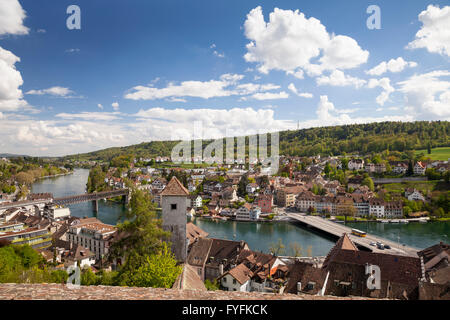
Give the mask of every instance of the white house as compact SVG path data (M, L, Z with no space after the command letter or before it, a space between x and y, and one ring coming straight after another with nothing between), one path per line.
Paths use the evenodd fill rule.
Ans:
M236 215L236 220L258 220L261 213L261 209L257 206L253 206L248 203L246 203L238 209L237 208Z
M242 263L223 274L219 279L221 286L227 291L232 291L249 292L251 289L251 278L252 274L250 270L245 266L246 265Z
M384 218L385 214L385 205L383 200L377 199L371 198L373 199L369 199L369 213L371 216L375 216L378 218Z
M425 201L425 197L421 194L421 192L416 189L409 189L405 190L405 196L408 200L413 201Z
M65 267L74 266L75 268L78 264L81 269L85 267L91 267L95 263L95 259L96 255L94 253L80 245L76 245L70 249L70 250L63 254L64 262Z
M348 162L348 169L351 170L362 170L364 167L364 160L362 159L353 159Z
M426 170L426 165L419 161L419 162L416 163L413 170L415 175L424 175Z
M251 183L247 184L246 188L246 192L249 194L254 194L258 189L259 188L257 184L255 183Z
M202 207L203 203L202 202L202 197L199 195L191 197L191 207L194 208L198 208Z

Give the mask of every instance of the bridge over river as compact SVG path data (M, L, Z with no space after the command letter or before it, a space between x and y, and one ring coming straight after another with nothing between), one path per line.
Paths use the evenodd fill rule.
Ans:
M286 213L290 218L299 223L308 227L316 229L321 232L325 233L337 239L345 233L347 233L352 241L358 246L369 250L373 252L417 257L418 249L400 244L386 239L369 234L364 237L359 237L351 234L352 228L346 226L317 216L311 216L298 213ZM379 249L375 246L369 244L375 242L380 242L388 245L392 248L383 250Z
M90 201L94 202L94 210L98 212L98 200L108 198L112 198L122 196L125 203L129 202L130 193L130 189L117 189L117 190L98 192L81 194L77 195L63 197L51 199L46 199L28 200L6 203L0 204L0 212L7 209L11 208L20 207L24 207L42 204L51 203L58 205L67 205Z

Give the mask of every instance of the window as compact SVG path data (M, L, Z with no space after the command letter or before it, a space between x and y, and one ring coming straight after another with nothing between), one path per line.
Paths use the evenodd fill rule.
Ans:
M236 284L236 279L233 279L233 284Z
M177 204L171 204L171 210L176 210L177 208Z

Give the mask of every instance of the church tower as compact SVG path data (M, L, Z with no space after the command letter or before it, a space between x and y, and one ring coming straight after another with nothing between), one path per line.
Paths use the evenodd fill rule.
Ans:
M178 261L185 262L187 257L187 239L186 232L187 214L186 216L189 192L178 179L174 175L161 194L162 218L162 225L164 230L172 232L170 240L172 244L172 251Z

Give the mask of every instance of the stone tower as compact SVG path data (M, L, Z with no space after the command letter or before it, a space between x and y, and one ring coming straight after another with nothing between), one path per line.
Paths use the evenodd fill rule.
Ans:
M186 232L187 214L186 216L187 208L187 204L189 193L187 189L183 185L176 177L172 177L172 178L165 188L161 193L162 219L163 230L172 232L170 240L172 244L172 250L177 260L184 262L186 261L187 253L187 239Z

